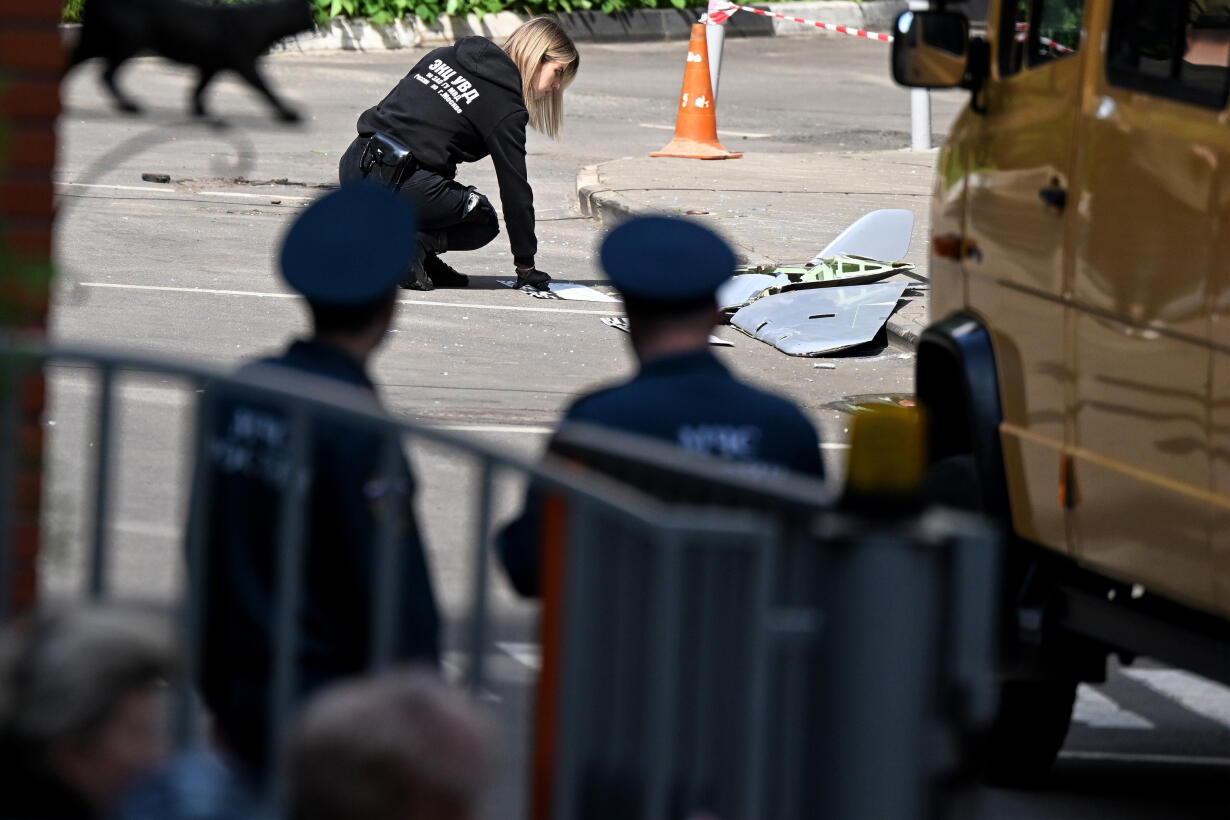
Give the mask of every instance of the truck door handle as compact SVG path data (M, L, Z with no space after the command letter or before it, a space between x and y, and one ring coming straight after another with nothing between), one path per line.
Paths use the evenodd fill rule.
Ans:
M1047 186L1039 190L1039 196L1046 205L1055 207L1062 212L1066 204L1066 189L1056 186Z

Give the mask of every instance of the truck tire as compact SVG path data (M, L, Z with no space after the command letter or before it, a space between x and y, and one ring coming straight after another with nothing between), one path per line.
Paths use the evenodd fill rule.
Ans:
M1075 680L1007 680L1001 684L999 709L989 735L982 775L986 782L993 785L1012 788L1032 788L1043 784L1068 731L1077 687Z

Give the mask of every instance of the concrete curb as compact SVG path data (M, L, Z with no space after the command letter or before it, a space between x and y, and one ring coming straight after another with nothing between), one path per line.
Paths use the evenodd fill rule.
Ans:
M311 31L285 39L270 49L274 53L304 53L326 51L375 51L446 45L463 36L476 35L502 40L531 16L507 11L494 14L453 17L443 14L429 27L413 16L388 24L374 24L367 20L335 19ZM612 14L582 10L558 16L570 36L581 42L627 42L688 39L692 24L698 20L705 8L640 9ZM806 19L870 30L888 31L897 14L906 9L907 0L870 0L860 3L849 0L813 0L809 2L747 3L759 8ZM735 13L727 24L727 36L839 36L812 26L746 13ZM78 23L61 25L62 37L70 43L77 38Z
M576 177L576 189L579 208L582 215L596 220L605 227L612 227L634 216L663 213L656 209L634 204L601 181L600 164L583 167ZM916 349L921 329L919 325L903 316L900 311L895 311L886 322L886 331L900 345L910 350ZM778 260L769 259L747 249L735 242L741 264L760 265L775 264Z
M676 215L651 207L634 204L602 182L600 173L601 163L583 168L577 175L576 186L579 207L582 215L598 220L605 227L612 227L634 216L659 214ZM740 263L751 266L770 265L776 262L731 240L735 247Z

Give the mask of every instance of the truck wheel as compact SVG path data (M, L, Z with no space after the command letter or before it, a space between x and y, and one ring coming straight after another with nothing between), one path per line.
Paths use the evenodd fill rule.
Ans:
M1076 692L1077 680L1049 679L1012 679L1001 682L998 713L987 735L983 755L974 765L986 782L998 786L1020 788L1036 787L1043 782L1067 734ZM964 453L946 457L932 464L927 475L927 492L933 502L983 513L983 490L972 454ZM1016 587L1010 578L1004 587L1006 592Z
M1002 683L1000 707L990 732L982 779L993 785L1014 788L1032 788L1043 783L1068 732L1078 682L1063 680L1010 680Z

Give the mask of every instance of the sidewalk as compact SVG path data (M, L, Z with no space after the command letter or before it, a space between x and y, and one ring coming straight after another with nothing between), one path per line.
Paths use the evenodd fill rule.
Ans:
M808 260L840 232L865 213L882 208L906 208L915 214L913 237L906 261L915 265L915 276L895 277L913 283L886 324L889 332L902 345L913 348L928 319L930 218L930 200L936 149L924 152L896 151L834 153L756 154L754 144L720 135L727 150L746 152L740 159L709 161L670 158L626 157L587 167L577 177L577 192L582 213L612 225L632 215L648 213L684 214L717 228L733 245L747 264L779 263L797 264Z

